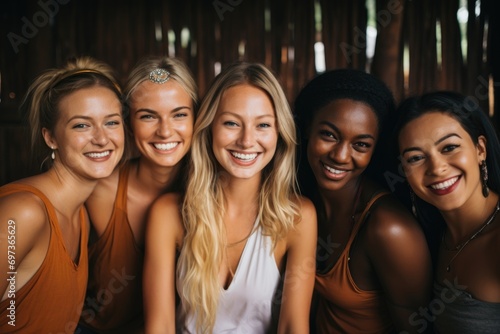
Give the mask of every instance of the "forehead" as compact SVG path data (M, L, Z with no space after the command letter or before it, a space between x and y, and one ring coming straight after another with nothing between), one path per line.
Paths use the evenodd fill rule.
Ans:
M258 114L263 114L274 115L274 109L272 101L266 92L260 88L247 84L240 84L235 86L230 87L224 91L221 97L217 112L248 113L255 115Z
M86 88L79 89L63 97L59 103L60 118L67 118L72 117L76 114L92 117L93 116L100 116L104 114L121 113L121 105L120 101L113 91L108 88L100 86L95 86Z
M172 79L162 84L154 83L148 80L141 82L131 94L131 102L142 102L149 99L153 98L170 99L175 98L190 99L189 94L184 90L183 86L176 81Z
M439 111L431 111L407 123L401 130L399 134L399 141L402 146L411 145L411 143L428 142L434 142L442 137L452 133L458 134L463 139L470 138L470 136L458 120L447 113Z
M324 121L335 123L335 125L342 124L349 124L352 128L353 126L365 129L374 129L375 132L378 127L378 120L376 115L370 106L363 102L350 99L343 98L332 101L315 112L313 119L313 123L316 123Z

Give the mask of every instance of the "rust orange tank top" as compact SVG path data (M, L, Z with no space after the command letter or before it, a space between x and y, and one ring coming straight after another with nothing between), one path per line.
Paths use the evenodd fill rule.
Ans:
M97 333L141 333L143 329L142 274L144 253L139 247L136 242L127 217L127 185L130 165L126 164L120 171L119 180L114 206L111 217L103 234L89 249L89 281L85 303L80 322L84 326L89 328Z
M31 192L42 200L46 208L51 229L49 244L45 258L40 267L31 279L15 293L15 298L3 300L0 304L0 333L73 333L78 322L84 299L88 273L87 250L88 234L86 224L85 212L83 206L80 212L81 229L80 238L80 251L78 263L74 262L67 252L64 243L54 207L46 196L38 189L28 185L12 183L0 188L0 197L19 192ZM9 325L11 311L7 310L12 300L15 300L15 326Z
M373 203L382 196L387 195L387 191L377 194L369 201L360 218L354 226L350 237L343 252L331 270L325 274L317 273L315 287L318 297L318 301L316 317L316 325L317 333L389 333L392 328L392 322L383 296L381 291L366 291L359 288L354 281L349 270L349 255L351 246L358 232L365 220Z

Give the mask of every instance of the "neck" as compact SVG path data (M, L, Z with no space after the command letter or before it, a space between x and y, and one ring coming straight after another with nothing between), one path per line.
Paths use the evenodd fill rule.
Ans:
M91 194L97 184L98 180L83 179L72 174L61 168L55 166L35 180L35 185L41 187L43 192L49 199L54 206L60 212L65 216L69 217L73 216L79 212L81 207Z
M232 210L231 207L237 210L246 211L250 207L254 208L258 201L259 193L261 187L260 182L260 178L242 179L237 179L233 178L227 179L223 176L221 176L222 187L226 204L226 210Z
M339 190L331 191L323 189L320 189L320 195L325 208L326 217L329 221L333 216L348 216L350 217L353 213L353 206L356 206L357 204L356 198L358 194L358 190L361 185L362 179L358 178L353 180L340 189Z
M447 233L449 233L449 238L452 244L456 244L467 238L485 224L495 210L499 198L498 194L490 191L490 195L486 198L481 195L473 197L461 207L454 210L446 211L440 213L442 214L447 226Z
M180 162L174 166L170 167L158 166L152 163L145 158L141 157L138 162L132 166L136 167L131 170L135 171L134 178L134 182L138 188L145 190L147 192L151 192L156 194L160 194L170 189L176 180L176 178L179 174L181 164Z

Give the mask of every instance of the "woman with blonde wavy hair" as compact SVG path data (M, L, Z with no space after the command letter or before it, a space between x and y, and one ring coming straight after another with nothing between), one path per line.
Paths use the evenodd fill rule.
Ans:
M184 198L170 194L159 198L152 208L146 235L146 252L145 291L146 333L174 333L176 328L181 333L268 333L308 333L309 310L314 281L315 263L316 215L312 202L297 195L295 172L295 130L293 118L285 96L278 82L271 72L262 65L254 63L236 63L224 69L215 79L203 101L195 124L187 189ZM175 320L175 280L180 299ZM174 273L177 251L181 252Z

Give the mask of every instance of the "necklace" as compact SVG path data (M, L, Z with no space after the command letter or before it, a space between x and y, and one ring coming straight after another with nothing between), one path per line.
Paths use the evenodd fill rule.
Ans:
M497 214L500 209L500 199L497 203L494 211L490 216L475 233L464 242L459 244L453 249L448 249L446 246L445 240L446 230L443 235L442 242L446 250L456 250L457 252L451 259L448 263L448 264L445 271L450 272L451 268L451 264L460 253L467 245L467 244L478 236L486 227L492 223Z

